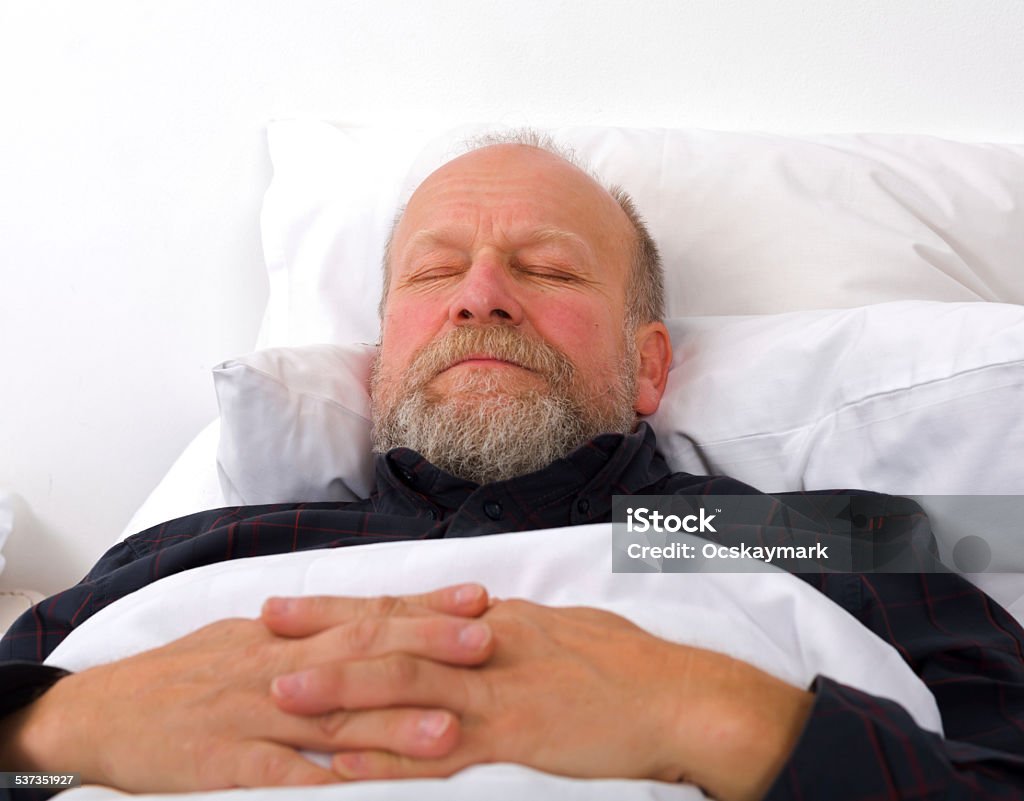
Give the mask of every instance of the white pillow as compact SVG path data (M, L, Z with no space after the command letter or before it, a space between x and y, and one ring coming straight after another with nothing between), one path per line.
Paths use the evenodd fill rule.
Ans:
M674 344L673 366L662 405L649 420L659 436L659 448L675 469L731 475L766 491L856 487L894 494L1015 494L1024 491L1024 375L1024 307L1006 304L903 301L839 311L815 311L741 318L695 318L668 321Z
M222 418L217 461L221 487L227 504L259 504L287 501L349 500L369 496L374 486L373 465L370 449L369 374L375 348L367 345L321 346L293 349L270 349L224 363L214 369L214 382Z
M1 488L0 489L0 550L1 552L6 541L13 529L14 523L14 512L15 504L13 494ZM4 556L0 553L0 572L2 572L6 564Z
M666 267L669 316L760 314L810 309L845 308L901 299L1024 303L1024 146L957 143L924 136L859 135L803 137L682 130L575 127L550 130L558 140L575 148L608 181L619 183L634 196L659 245ZM259 347L377 341L381 253L396 210L426 175L458 151L459 142L490 127L464 126L435 131L400 128L340 128L318 120L281 120L268 125L268 140L275 173L262 212L262 234L271 287Z

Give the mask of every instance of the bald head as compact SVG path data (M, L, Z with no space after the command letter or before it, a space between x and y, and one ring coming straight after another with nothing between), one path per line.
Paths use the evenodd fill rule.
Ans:
M665 318L663 273L657 248L631 197L618 186L605 187L580 163L572 152L557 147L549 138L529 130L485 136L477 148L445 164L425 179L396 218L386 244L383 262L384 282L379 312L383 319L390 288L393 259L399 243L404 244L408 234L407 213L447 193L464 191L459 179L468 175L471 189L492 189L491 194L499 193L507 183L525 187L555 184L564 191L567 211L576 214L596 212L604 235L598 246L609 246L608 253L628 250L626 322L631 326ZM464 203L471 204L475 197L467 195Z

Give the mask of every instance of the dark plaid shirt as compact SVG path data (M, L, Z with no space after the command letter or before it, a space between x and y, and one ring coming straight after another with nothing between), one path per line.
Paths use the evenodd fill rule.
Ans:
M942 715L946 739L920 729L899 705L818 676L812 687L816 697L810 718L789 761L771 789L768 798L821 799L1024 799L1024 633L1009 614L963 578L949 573L891 574L826 574L818 572L799 576L840 605L898 651L935 695ZM377 491L368 500L350 503L312 503L219 509L175 520L134 535L108 551L80 584L37 605L17 621L0 645L0 683L10 700L13 677L44 669L24 664L41 662L71 630L109 603L162 577L191 568L230 559L395 540L457 537L608 521L613 494L751 494L757 491L731 478L672 474L656 451L653 433L645 424L632 436L604 435L540 472L482 487L454 478L434 467L412 451L399 449L377 460ZM865 524L880 534L922 514L905 500L871 495L876 508Z

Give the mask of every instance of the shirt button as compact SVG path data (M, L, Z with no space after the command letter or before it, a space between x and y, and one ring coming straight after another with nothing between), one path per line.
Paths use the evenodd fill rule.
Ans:
M580 499L577 503L577 509L580 514L585 514L589 511L590 505L588 499Z
M484 511L488 518L496 521L501 519L503 510L502 506L499 502L491 501L484 504Z

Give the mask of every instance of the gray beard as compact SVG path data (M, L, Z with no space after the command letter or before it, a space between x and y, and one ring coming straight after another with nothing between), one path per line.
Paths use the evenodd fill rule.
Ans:
M601 433L630 433L637 422L634 409L636 357L630 342L622 349L626 355L614 385L598 398L577 383L575 369L565 356L544 343L528 339L510 327L466 328L457 329L417 354L398 388L394 380L385 378L378 360L374 367L372 382L374 451L383 453L396 447L412 448L438 467L458 477L483 485L540 470ZM461 377L446 395L430 390L429 383L439 372L469 354L484 352L527 366L548 380L548 391L509 389L500 375L477 370Z

